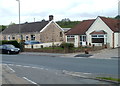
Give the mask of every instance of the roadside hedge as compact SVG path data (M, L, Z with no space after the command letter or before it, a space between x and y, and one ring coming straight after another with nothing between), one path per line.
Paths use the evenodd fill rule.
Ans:
M18 48L20 48L20 44L15 40L10 41L4 40L2 41L0 41L0 45L5 44L11 44Z
M65 48L69 49L74 48L74 44L70 43L62 43L60 46L60 47L65 49Z

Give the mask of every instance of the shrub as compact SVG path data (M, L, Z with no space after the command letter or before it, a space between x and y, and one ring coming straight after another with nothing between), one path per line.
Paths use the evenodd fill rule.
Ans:
M2 41L0 41L0 44L11 44L18 48L20 48L20 44L15 40L10 41L4 40Z
M68 48L69 49L74 48L74 44L70 43L63 43L59 46L63 48Z

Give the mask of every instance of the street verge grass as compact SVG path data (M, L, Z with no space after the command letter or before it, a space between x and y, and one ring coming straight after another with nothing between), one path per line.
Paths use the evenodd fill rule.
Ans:
M109 77L95 77L98 79L108 80L120 82L120 79Z

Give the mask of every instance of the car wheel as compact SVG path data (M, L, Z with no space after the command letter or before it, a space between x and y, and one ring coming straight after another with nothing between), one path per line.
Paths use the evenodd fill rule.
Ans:
M10 51L7 51L7 54L10 54Z

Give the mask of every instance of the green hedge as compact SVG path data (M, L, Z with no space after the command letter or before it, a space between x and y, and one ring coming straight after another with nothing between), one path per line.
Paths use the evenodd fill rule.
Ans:
M69 49L74 48L74 44L70 43L63 43L59 46L62 48L68 48Z
M11 44L18 48L20 48L20 44L15 40L10 41L4 40L2 41L0 41L0 45L5 44Z

